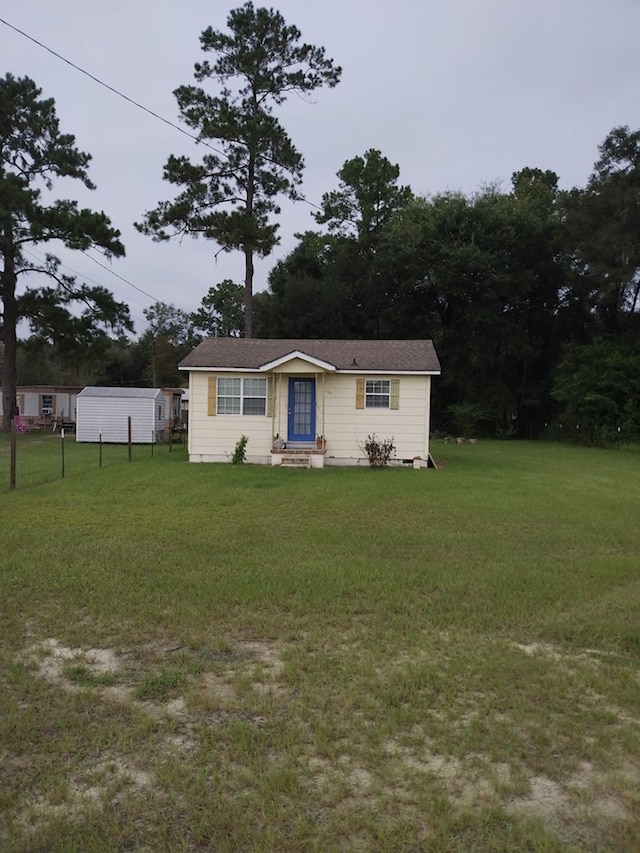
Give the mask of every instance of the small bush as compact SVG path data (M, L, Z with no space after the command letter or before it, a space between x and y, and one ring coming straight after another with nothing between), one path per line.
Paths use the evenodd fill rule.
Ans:
M386 466L391 458L395 455L396 450L393 437L384 439L380 439L374 434L370 434L362 446L362 449L369 459L370 466L378 468Z
M246 435L242 435L236 444L231 460L233 464L243 464L246 460L246 446L249 440Z

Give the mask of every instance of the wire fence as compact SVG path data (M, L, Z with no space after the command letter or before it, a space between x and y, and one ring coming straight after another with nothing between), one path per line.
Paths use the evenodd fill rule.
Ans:
M146 444L91 442L77 442L74 434L63 430L55 433L40 431L25 433L0 434L0 492L40 485L71 476L96 472L101 469L156 457L169 453L178 453L187 458L185 435L171 436L168 440L159 441L152 437Z

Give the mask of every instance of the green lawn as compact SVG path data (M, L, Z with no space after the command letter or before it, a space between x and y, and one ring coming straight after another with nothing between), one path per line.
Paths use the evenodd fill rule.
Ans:
M69 444L65 479L58 477L59 442L41 440L24 448L37 460L14 493L0 484L0 845L2 851L510 851L638 851L640 841L640 451L605 451L555 445L487 442L473 446L433 444L439 471L365 469L283 470L253 466L187 465L184 448L136 449L133 462L114 457L100 470L93 449ZM0 445L0 477L6 474L6 437ZM35 471L53 472L40 484Z

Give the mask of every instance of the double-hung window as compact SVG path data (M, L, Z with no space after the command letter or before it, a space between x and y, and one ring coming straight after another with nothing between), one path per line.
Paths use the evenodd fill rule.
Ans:
M217 411L219 415L266 415L267 378L225 378L219 377L217 388Z
M390 408L391 391L390 384L390 380L374 379L367 379L365 386L365 408Z

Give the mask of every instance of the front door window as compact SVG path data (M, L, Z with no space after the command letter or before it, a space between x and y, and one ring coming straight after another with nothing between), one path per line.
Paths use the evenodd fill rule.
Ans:
M288 441L315 441L315 379L307 379L289 378L289 387L288 428Z

